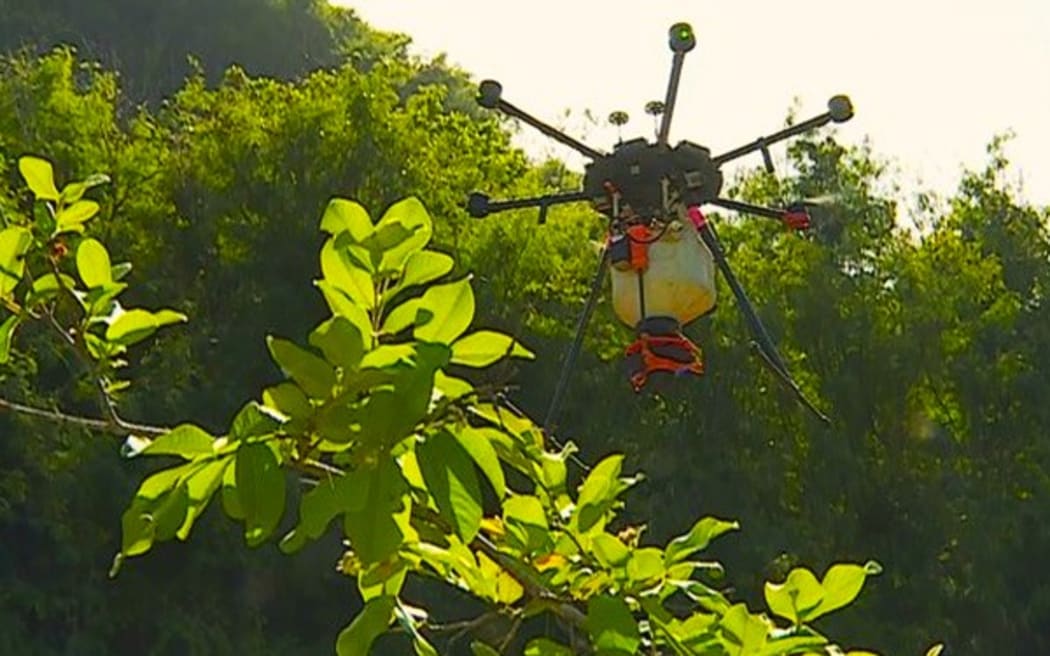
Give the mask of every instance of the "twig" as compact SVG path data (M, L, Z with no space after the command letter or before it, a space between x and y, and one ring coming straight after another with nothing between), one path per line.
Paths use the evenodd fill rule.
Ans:
M51 410L30 406L0 398L0 408L34 417L46 419L55 423L76 425L93 430L123 436L132 433L144 435L157 436L167 433L169 429L161 427L126 422L122 420L115 424L108 420L68 414L60 411Z

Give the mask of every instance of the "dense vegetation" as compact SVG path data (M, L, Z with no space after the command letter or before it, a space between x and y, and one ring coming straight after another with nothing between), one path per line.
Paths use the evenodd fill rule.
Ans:
M799 238L762 223L722 221L721 231L744 281L806 387L835 418L832 430L812 423L749 356L742 323L728 302L694 333L710 363L707 377L654 398L633 396L616 360L625 336L602 306L561 418L559 434L576 442L588 463L622 450L627 471L644 471L648 479L627 493L626 521L647 526L640 542L663 544L703 514L740 520L743 531L722 537L709 552L730 571L734 597L763 608L762 580L779 580L801 563L820 573L832 562L877 559L884 568L852 607L816 624L833 636L886 653L919 653L938 639L960 653L1045 653L1050 647L1050 589L1040 555L1050 548L1046 432L1050 330L1044 297L1050 279L1048 209L1025 206L1006 182L1008 166L994 142L986 169L969 173L952 199L914 198L901 208L884 192L893 182L872 153L813 137L789 151L795 171L781 183L757 172L737 182L738 193L754 201L835 192L841 201L821 214L810 237ZM375 211L412 194L435 216L435 248L458 254L454 277L473 270L479 324L517 335L538 357L483 370L479 383L515 382L514 401L535 417L542 413L595 257L587 243L601 228L586 210L563 210L538 229L531 214L479 223L466 219L461 200L474 187L504 192L558 188L574 181L556 162L532 165L510 147L505 127L465 106L462 74L404 56L404 39L374 33L347 14L309 3L212 2L207 51L197 49L176 15L194 16L194 3L170 3L148 43L140 22L106 21L104 16L129 16L119 2L99 0L89 12L49 1L6 7L1 46L71 41L82 56L122 68L124 80L65 51L14 56L0 70L0 170L5 224L31 210L16 164L26 152L49 156L65 181L105 171L113 182L91 192L102 208L92 227L115 256L135 263L124 304L140 307L172 306L192 319L131 352L133 385L120 400L125 416L166 425L188 420L221 435L244 402L281 378L263 339L272 333L300 341L330 313L322 297L303 288L317 274L318 220L333 195L352 198ZM0 651L13 654L106 653L148 648L154 653L326 653L358 606L352 582L333 571L343 549L334 535L288 558L269 545L246 551L241 533L213 509L201 518L189 544L158 545L149 557L126 562L116 580L106 579L113 554L121 548L121 515L150 464L119 459L117 441L20 415L5 414L0 454ZM95 396L74 361L27 325L3 371L2 398L96 415ZM307 66L267 68L268 35L295 23L331 36ZM323 41L305 37L288 45L305 52ZM182 67L189 53L200 58L200 71ZM116 57L84 46L109 43ZM139 100L151 100L153 110L132 109ZM569 465L573 484L586 473Z

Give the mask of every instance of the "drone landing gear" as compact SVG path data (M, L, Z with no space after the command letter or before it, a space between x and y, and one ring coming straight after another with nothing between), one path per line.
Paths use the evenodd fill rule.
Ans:
M687 375L699 376L704 373L701 349L682 334L679 322L672 317L647 317L638 324L638 338L625 350L626 362L631 384L635 392L640 392L651 378L676 378Z

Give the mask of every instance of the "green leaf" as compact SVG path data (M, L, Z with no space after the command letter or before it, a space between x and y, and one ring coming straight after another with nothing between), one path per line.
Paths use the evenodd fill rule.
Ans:
M365 310L371 310L376 307L375 284L370 273L366 270L357 265L346 249L337 247L335 238L331 238L323 245L320 257L322 273L326 281L343 292L356 304Z
M8 362L13 338L14 332L22 320L18 315L9 315L0 326L0 364Z
M95 216L101 208L97 202L90 200L80 200L64 208L55 216L56 226L56 232L63 232L69 230L77 230L81 225Z
M401 271L409 257L418 252L429 242L432 235L432 222L423 204L416 198L409 197L390 206L376 225L377 234L392 226L398 226L405 231L405 235L395 240L390 244L384 244L380 270L393 272Z
M98 240L88 238L82 241L78 247L76 255L76 265L81 279L88 288L93 288L103 286L113 281L111 260L106 249Z
M733 606L725 613L719 623L728 643L739 649L734 653L747 654L753 653L763 646L767 641L770 627L760 617L754 616L749 613L745 604L741 603Z
M326 532L332 520L341 514L350 511L360 511L364 506L365 498L361 495L362 487L367 495L368 481L361 481L360 469L345 476L322 480L302 498L299 509L299 523L280 543L281 550L286 553L292 553L300 549L309 540L316 540Z
M502 333L488 330L481 330L462 337L452 344L452 354L451 363L478 368L488 366L506 357L517 357L532 359L536 356L510 336Z
M314 283L321 291L331 311L335 315L344 317L348 320L357 328L364 338L366 346L372 346L373 330L371 320L366 310L352 301L344 292L325 280L319 280Z
M711 517L705 517L696 522L687 534L677 537L669 542L665 552L664 559L665 565L668 566L686 559L695 552L705 549L712 540L727 532L740 529L738 522L723 520Z
M184 541L188 538L193 525L198 517L203 513L223 478L224 472L233 459L231 455L211 462L188 478L186 484L188 495L188 507L184 521L176 533L177 538Z
M338 656L369 656L372 644L378 636L385 632L394 618L394 610L396 598L392 596L381 596L370 599L348 627L341 631L337 638L336 647Z
M590 598L588 605L586 628L591 637L594 648L601 653L632 655L636 654L641 642L640 632L628 606L622 599L605 595Z
M267 407L274 409L287 417L294 419L300 419L308 417L313 413L313 407L306 395L299 386L291 382L287 382L265 389L262 395L263 404Z
M619 479L624 456L620 454L614 454L603 459L587 476L580 488L577 504L576 518L579 530L585 532L589 530L599 522L612 505L617 497L628 486Z
M349 232L352 238L359 243L365 240L373 230L372 221L364 207L355 202L340 198L334 198L328 204L323 215L321 223L321 230L333 236L345 231Z
M384 319L381 328L381 332L388 335L394 335L416 324L420 306L421 299L413 298L406 301L398 305L392 310L387 315Z
M767 582L764 587L764 595L771 612L796 624L803 622L822 602L824 594L822 586L810 570L803 568L795 568L789 574L784 583L778 584Z
M364 339L359 329L349 320L341 316L335 316L321 324L310 333L309 340L311 345L321 350L328 362L333 365L348 369L352 369L358 366L365 351Z
M142 309L134 309L123 312L108 326L105 335L107 342L128 346L146 339L162 326L186 321L187 317L182 314L168 310L163 310L155 313Z
M102 184L106 184L110 182L109 176L102 174L93 174L83 181L72 182L68 184L62 189L59 200L63 205L67 205L75 203L81 199L86 192L91 188Z
M31 156L24 156L19 159L18 168L29 189L33 192L37 200L58 201L60 196L54 181L54 171L51 163L46 160Z
M52 298L58 294L61 289L73 290L76 286L76 281L68 275L60 274L60 277L56 277L54 273L48 273L34 280L31 291L26 296L25 304L31 306Z
M627 564L626 569L628 577L636 584L646 583L663 576L665 571L661 550L654 547L647 547L633 551Z
M533 553L548 548L552 541L549 526L542 502L534 495L514 495L504 500L502 510L503 522L509 536L518 542L518 546L522 551Z
M248 438L270 434L278 428L279 423L256 402L252 401L243 405L233 420L229 432L230 440L244 440Z
M364 565L380 562L398 550L409 530L408 518L411 508L407 485L396 463L390 457L383 457L375 468L357 469L349 475L350 495L357 500L354 510L347 510L344 517L344 529L356 554Z
M863 566L855 564L835 564L826 572L821 583L823 598L819 606L806 614L801 621L808 622L847 605L857 597L868 575L880 573L881 569L877 563L872 562Z
M149 455L177 455L188 460L200 455L209 455L214 452L213 447L215 438L200 428L192 424L181 424L154 440L139 453Z
M547 638L535 638L526 645L524 652L524 656L574 656L575 652L567 646L559 644Z
M435 280L447 274L453 269L454 261L450 256L436 251L424 250L412 254L406 261L403 273L396 285L385 294L384 299L392 298L398 293L413 286L422 285Z
M485 431L466 425L453 429L453 435L490 481L498 498L502 499L506 493L505 477L498 456Z
M25 262L24 257L32 243L32 234L28 229L20 227L11 227L0 231L0 296L6 297L10 295L22 279L25 269Z
M441 515L452 524L457 534L464 543L469 543L476 536L482 517L481 492L470 455L453 436L445 430L427 438L416 450L420 468L429 491L435 502Z
M236 458L229 463L224 473L222 483L222 504L224 512L232 519L237 520L245 520L245 515L236 486Z
M595 556L602 565L609 568L620 567L626 564L631 554L627 546L617 537L608 533L603 532L593 536L591 539L591 547Z
M284 512L285 498L285 478L273 452L268 445L261 443L254 443L243 446L237 451L235 477L237 494L241 508L245 516L245 537L249 546L258 546L275 530Z
M455 282L429 287L420 299L420 310L430 313L430 319L425 324L415 326L414 334L415 338L422 341L452 344L469 326L474 317L475 303L469 276Z
M154 498L137 496L122 516L122 553L127 556L139 555L149 550L155 541L161 541L172 538L185 519L189 503L188 491L185 485L178 484Z
M303 349L291 341L272 336L267 336L267 345L274 360L286 374L290 377L311 397L318 399L329 398L336 383L336 373L333 367L321 358Z

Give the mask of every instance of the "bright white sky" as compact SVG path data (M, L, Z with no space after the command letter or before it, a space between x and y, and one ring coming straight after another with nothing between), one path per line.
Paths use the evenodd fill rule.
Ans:
M1050 206L1050 0L881 0L875 3L852 0L605 0L333 0L351 8L374 27L411 35L416 53L428 56L443 53L478 79L493 78L503 83L503 98L543 120L566 128L595 148L608 150L618 134L604 119L619 108L632 115L623 137L653 136L653 120L643 112L644 103L665 95L671 57L666 38L670 25L681 20L692 24L699 44L686 58L670 141L688 139L721 152L781 128L791 102L799 100L799 119L823 112L829 96L846 92L853 100L857 116L837 129L842 140L856 143L869 136L876 154L894 159L907 180L950 196L958 182L963 166L980 167L985 160L985 146L994 134L1011 129L1017 136L1006 149L1029 201ZM529 133L524 145L534 154L552 154L583 168L573 151ZM581 115L589 108L601 124L588 124ZM756 154L747 162L758 165L762 159Z

